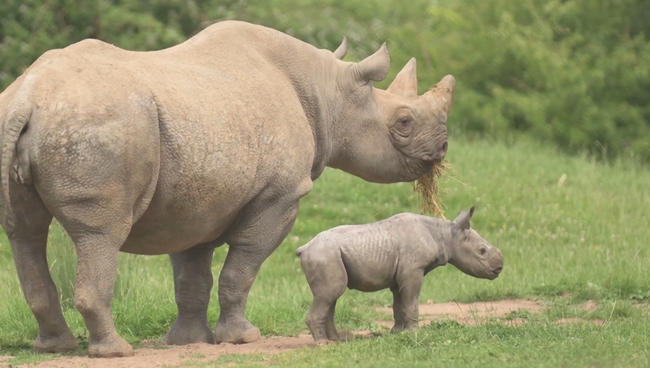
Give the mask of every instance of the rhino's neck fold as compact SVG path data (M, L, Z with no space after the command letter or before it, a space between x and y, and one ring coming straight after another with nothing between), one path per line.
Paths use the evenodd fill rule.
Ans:
M273 34L277 37L271 37L271 41L266 44L265 54L287 77L295 90L313 134L315 149L311 175L312 180L317 179L323 172L332 155L333 147L332 133L338 129L335 117L340 109L341 101L336 101L340 94L337 90L336 81L339 66L333 54L326 50L318 49L311 45L293 40L282 34Z
M451 262L453 257L454 249L457 245L458 241L452 230L451 221L426 216L426 220L427 228L430 232L431 235L434 240L433 246L438 247L439 260L438 260L440 267Z
M385 125L381 126L372 122L362 122L361 124L355 125L339 126L332 136L333 142L333 147L328 165L333 168L339 169L373 183L390 183L410 181L416 177L409 174L406 170L408 166L403 156L393 146L388 136L388 131Z

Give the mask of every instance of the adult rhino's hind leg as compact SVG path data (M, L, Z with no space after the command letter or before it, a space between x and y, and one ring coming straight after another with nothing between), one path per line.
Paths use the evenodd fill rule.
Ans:
M92 357L121 357L134 355L133 348L117 333L114 323L111 310L111 303L118 269L119 249L128 235L129 226L124 223L116 226L96 227L91 231L86 233L76 232L70 235L75 243L78 257L77 276L75 286L75 307L81 314L89 331L90 337L88 353ZM130 221L129 217L125 217Z
M118 268L119 251L124 244L134 223L145 211L156 187L159 151L157 129L153 121L149 124L146 116L139 116L139 109L128 110L132 105L127 103L121 112L129 120L114 120L93 115L104 111L79 116L87 120L74 120L62 122L56 126L48 125L39 132L40 140L33 159L39 164L34 166L35 186L45 205L68 233L75 245L78 259L74 301L76 309L82 314L89 333L88 354L92 357L120 357L133 355L133 347L117 333L111 311L111 304ZM64 140L59 139L62 124L84 127L76 130Z
M15 220L13 228L5 227L11 247L19 279L21 283L25 298L38 323L38 335L33 345L35 350L40 353L68 352L78 349L78 344L63 316L56 288L50 274L46 257L46 248L48 231L52 216L47 210L38 196L31 188L21 187L11 182L11 198L12 210Z
M178 253L170 254L174 277L175 298L178 309L178 315L166 338L166 343L172 345L183 345L193 343L214 343L214 334L207 321L207 314L210 297L210 292L213 285L213 276L211 270L211 263L213 256L214 248L197 246Z
M247 343L257 341L260 337L259 329L254 326L246 319L244 314L249 291L262 264L279 245L288 234L294 223L297 215L299 198L310 190L303 190L300 195L279 197L267 189L267 193L263 193L246 208L242 218L227 240L229 251L219 278L219 294L220 314L215 331L215 342L220 343L224 342L233 343ZM309 189L311 189L311 181L309 181Z

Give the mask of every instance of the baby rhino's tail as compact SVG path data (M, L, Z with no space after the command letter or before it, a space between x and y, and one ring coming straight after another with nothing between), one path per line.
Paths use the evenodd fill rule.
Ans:
M304 245L298 248L297 248L295 252L296 256L300 257L302 254L306 249L310 243L308 243Z
M317 238L315 238L313 239L302 246L298 248L297 248L295 252L296 256L300 257L314 241Z

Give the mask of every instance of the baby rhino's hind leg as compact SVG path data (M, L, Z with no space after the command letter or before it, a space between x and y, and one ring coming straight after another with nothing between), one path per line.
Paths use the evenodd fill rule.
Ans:
M325 329L326 335L328 340L335 341L339 340L339 336L335 326L334 319L335 311L337 300L333 300L335 301L330 305L326 319L325 324ZM345 289L343 287L343 292Z
M323 342L327 340L337 340L338 336L334 322L334 315L337 299L344 293L347 286L348 278L338 247L329 246L325 244L321 247L314 243L311 249L301 256L301 264L313 295L313 303L306 319L306 323L313 337L316 342Z

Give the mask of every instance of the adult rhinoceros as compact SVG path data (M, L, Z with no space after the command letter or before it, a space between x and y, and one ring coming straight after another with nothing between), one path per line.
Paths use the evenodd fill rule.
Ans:
M449 75L424 95L417 96L416 66L414 58L406 65L386 91L374 88L371 82L384 80L389 70L389 57L385 43L376 53L357 63L342 61L347 46L345 40L335 52L319 49L270 28L229 20L212 25L180 45L156 52L131 52L97 40L84 40L63 49L48 51L0 95L1 142L2 224L9 238L24 294L40 328L34 346L39 353L73 350L79 346L64 319L46 260L46 240L51 219L55 217L72 238L79 259L74 302L90 333L88 352L91 357L131 356L134 350L115 330L110 307L120 251L148 255L171 254L178 316L167 336L167 343L221 342L244 343L258 340L260 333L244 316L248 293L263 261L277 248L295 223L300 198L307 194L326 166L337 168L371 182L384 183L414 181L443 159L447 149L446 119L451 108L455 82ZM230 248L219 278L220 315L214 334L207 324L207 310L213 281L210 267L214 249L226 243Z

